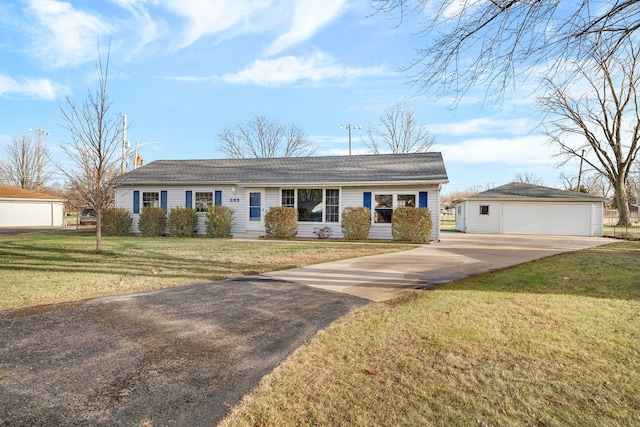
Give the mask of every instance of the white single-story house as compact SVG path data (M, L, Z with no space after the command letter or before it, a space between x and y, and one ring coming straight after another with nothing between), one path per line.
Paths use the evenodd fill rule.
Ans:
M224 205L234 210L235 222L232 229L232 235L259 235L264 233L264 216L270 207L281 206L295 207L298 212L298 237L316 237L313 231L317 228L330 227L334 238L342 238L341 219L343 208L350 206L365 206L370 208L372 225L369 237L375 239L390 239L392 211L399 206L427 207L431 210L433 225L431 240L439 240L440 227L439 218L441 186L448 181L441 153L425 153L283 158L225 159L211 160L163 160L155 161L125 174L117 179L115 191L116 206L128 209L133 216L132 233L139 233L138 222L141 209L146 206L161 206L168 211L175 207L196 208L200 216L198 234L206 234L205 218L208 207L212 205Z
M603 205L605 198L582 193L562 190L520 182L514 182L469 196L456 202L456 229L465 233L494 234L528 234L582 236L603 236Z
M0 185L0 227L59 227L64 225L63 218L64 204L64 200L53 196L7 185Z

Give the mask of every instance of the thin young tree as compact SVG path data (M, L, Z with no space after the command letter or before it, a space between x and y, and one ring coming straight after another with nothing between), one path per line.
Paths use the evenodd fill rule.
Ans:
M407 67L411 69L411 81L422 91L442 96L453 95L458 100L472 87L484 86L488 97L503 94L505 89L530 73L535 65L543 67L548 78L564 65L589 56L590 46L603 43L610 47L612 55L624 55L617 48L640 28L640 0L616 0L608 2L598 2L591 0L543 0L539 1L507 0L474 1L464 0L371 0L372 6L377 13L388 13L399 26L413 16L422 21L418 35L427 43L416 48L415 61Z
M19 138L14 138L10 144L5 147L3 158L0 161L0 182L21 188L33 191L41 191L50 179L52 174L48 164L48 150L45 146L40 147L40 154L37 142L24 135Z
M102 247L101 227L103 210L113 203L113 190L111 181L118 173L118 150L120 146L121 121L111 114L110 109L112 105L107 89L109 66L109 50L103 63L100 49L98 49L98 62L96 66L98 81L98 88L95 92L89 89L85 100L80 104L67 97L66 108L61 106L61 113L65 128L70 132L70 140L60 146L72 166L70 167L58 164L59 168L66 177L70 187L77 191L87 206L96 210L96 252L100 252Z
M256 115L251 119L232 127L224 126L218 137L220 150L231 158L263 158L286 157L305 157L313 154L317 147L312 144L303 130L293 123L285 124L269 118L263 115Z
M578 158L609 181L614 191L614 204L619 213L618 226L630 225L628 186L628 180L640 148L640 119L638 90L640 81L640 49L630 39L614 47L624 54L612 55L610 45L595 44L590 52L590 63L578 66L575 74L569 75L563 83L557 83L550 79L545 79L546 94L538 100L539 107L548 114L543 124L551 144L557 146L566 159Z
M414 109L409 105L402 103L398 103L383 112L378 118L378 122L369 125L367 129L367 137L362 139L363 144L368 148L369 152L376 154L386 152L390 152L395 154L402 153L410 153L427 152L433 145L435 141L434 137L423 124L419 122Z

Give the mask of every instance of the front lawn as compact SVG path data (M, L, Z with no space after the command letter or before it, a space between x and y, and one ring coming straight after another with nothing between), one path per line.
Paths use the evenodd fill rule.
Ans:
M90 231L65 230L47 233L38 233L0 238L0 310L38 305L73 301L100 296L162 288L254 274L341 259L409 249L415 245L388 243L359 243L307 241L293 241L289 242L263 241L258 242L202 238L191 239L126 237L104 237L102 254L95 254L95 234Z
M353 312L321 332L263 380L258 388L245 399L220 426L594 426L640 426L640 242L621 242L578 252L559 255L496 272L459 281L383 303L371 304Z

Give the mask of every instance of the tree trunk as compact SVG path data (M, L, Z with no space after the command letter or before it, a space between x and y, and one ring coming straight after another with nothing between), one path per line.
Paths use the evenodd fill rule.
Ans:
M618 178L615 182L614 189L615 193L614 198L615 204L618 211L618 221L617 226L627 226L631 225L629 207L627 197L627 193L626 188L625 181L618 176Z
M96 209L96 251L97 253L101 252L102 244L101 228L102 214L102 210L103 209L100 208Z

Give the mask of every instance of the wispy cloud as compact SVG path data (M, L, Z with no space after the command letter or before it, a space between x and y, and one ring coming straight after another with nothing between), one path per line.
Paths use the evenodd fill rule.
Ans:
M531 132L533 127L529 120L523 118L519 118L504 120L500 120L493 118L488 118L478 118L452 123L439 123L429 124L430 131L436 134L442 134L458 136L467 135L481 135L498 134L523 135Z
M297 83L301 81L319 82L329 80L349 81L356 78L386 75L390 72L381 66L369 67L346 67L337 63L333 57L321 52L317 52L307 57L303 58L292 56L286 56L271 60L256 60L248 67L236 73L223 75L221 79L226 82L236 84L252 84L264 86L273 86Z
M180 43L180 47L189 46L203 36L219 33L247 23L250 17L257 12L266 11L272 4L273 0L219 0L215 1L205 0L165 0L159 2L165 8L187 20L187 25ZM257 30L249 25L244 25L247 32Z
M323 1L311 0L299 0L296 4L292 24L287 32L279 36L271 45L268 50L268 54L277 54L290 47L298 44L307 40L311 37L321 28L339 16L345 9L345 0L327 0Z
M46 100L53 100L64 94L69 92L69 89L63 86L53 83L48 79L36 79L26 78L19 81L4 75L0 75L0 98L9 95L16 95Z
M546 144L546 137L541 135L510 138L481 138L469 139L452 145L436 144L433 151L441 151L446 162L466 164L501 163L512 165L542 165L551 163L556 152L554 148Z
M27 12L35 18L40 31L39 36L32 49L35 55L39 56L53 67L60 67L79 64L97 57L97 40L100 35L109 34L113 31L112 27L97 15L75 9L70 3L53 0L27 0Z

